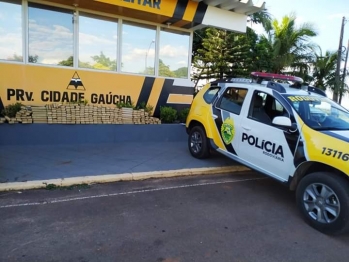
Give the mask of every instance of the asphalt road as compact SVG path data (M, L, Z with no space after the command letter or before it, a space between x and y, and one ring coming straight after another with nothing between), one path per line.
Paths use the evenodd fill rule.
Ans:
M298 262L349 261L349 235L334 237L321 234L304 223L296 207L294 193L288 191L283 185L252 172L242 174L209 176L128 182L123 182L70 189L40 190L17 192L4 192L0 194L0 261L164 261L168 262L187 261L266 261L270 262L293 261Z

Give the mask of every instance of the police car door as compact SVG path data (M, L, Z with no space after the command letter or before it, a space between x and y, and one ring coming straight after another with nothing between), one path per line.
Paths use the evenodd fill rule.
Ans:
M241 127L240 129L241 121L241 110L242 110L244 101L248 91L246 88L234 87L227 87L223 92L223 93L213 106L212 110L214 120L221 143L217 144L218 148L216 150L230 157L230 158L237 159L237 155L236 151L239 144L239 138L241 135Z
M241 122L241 134L238 154L241 156L248 166L268 175L283 181L287 181L289 177L293 175L295 168L293 160L295 150L299 136L298 131L294 132L288 128L277 127L272 125L273 118L277 116L285 116L290 117L289 111L272 95L272 91L269 93L255 90L250 99L251 103L250 107L247 113L243 118Z

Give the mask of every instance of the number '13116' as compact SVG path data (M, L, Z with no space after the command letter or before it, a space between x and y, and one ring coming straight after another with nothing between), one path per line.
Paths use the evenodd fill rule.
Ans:
M344 161L348 161L349 159L349 155L348 153L344 153L336 150L330 149L332 148L323 147L322 154L326 155L327 156L332 156L334 158L340 159Z

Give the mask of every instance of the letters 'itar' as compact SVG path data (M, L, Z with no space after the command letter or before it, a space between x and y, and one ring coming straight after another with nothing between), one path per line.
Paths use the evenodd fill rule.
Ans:
M145 6L152 7L150 8L155 8L160 10L161 8L160 9L161 0L123 0L123 2L127 2L140 5Z

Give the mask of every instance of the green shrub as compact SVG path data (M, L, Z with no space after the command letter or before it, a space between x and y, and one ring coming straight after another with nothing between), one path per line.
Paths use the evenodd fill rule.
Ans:
M150 105L146 105L145 109L145 113L146 111L149 115L153 115L152 114L154 107Z
M160 118L163 123L173 123L177 118L177 110L171 107L162 106L161 108L160 106Z
M78 102L81 106L82 104L86 106L87 104L88 106L88 101L86 98L85 100L81 100Z
M180 109L178 116L178 118L181 123L185 123L188 115L189 113L190 108L186 108L181 110Z
M1 114L5 116L11 117L12 118L16 116L16 113L20 111L22 106L24 106L20 103L19 102L12 104L8 105L2 110Z
M141 109L145 109L146 105L146 103L145 102L141 102L139 106L136 107L137 110Z
M119 108L124 108L122 107L126 108L130 108L135 109L134 103L131 101L131 103L122 102L117 104L116 106Z
M153 110L153 106L150 105L145 103L146 102L141 102L139 106L138 105L136 109L138 109L136 110L142 109L150 115L151 115Z

